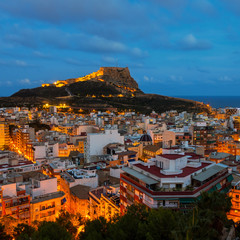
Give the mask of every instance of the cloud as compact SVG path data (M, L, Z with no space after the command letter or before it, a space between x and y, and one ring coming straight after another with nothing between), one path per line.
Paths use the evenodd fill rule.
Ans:
M0 65L3 65L13 67L35 67L35 65L28 64L28 63L22 60L6 60L0 59Z
M211 72L207 69L199 67L196 67L196 70L201 73L209 73Z
M144 76L144 80L146 81L150 81L150 78L148 76Z
M142 10L139 6L139 4L135 4L130 2L126 0L90 0L86 1L72 0L64 1L66 0L50 0L46 1L38 0L21 0L21 2L18 0L9 0L8 3L4 2L0 2L0 8L12 15L16 17L17 16L26 19L34 19L48 22L57 24L62 23L70 22L74 24L80 23L84 20L89 19L93 19L97 21L108 21L109 19L113 20L124 21L131 19L134 21L133 14L141 16L138 12L141 13Z
M206 50L212 48L212 44L208 41L204 40L199 40L192 34L187 34L178 44L180 49L185 50Z
M171 75L169 76L170 80L178 82L180 81L180 83L183 79L183 77L181 76Z
M136 48L136 47L132 49L131 50L132 55L139 58L143 58L148 56L148 52L146 51L144 51L139 48Z
M225 5L228 9L229 9L234 13L239 16L240 14L240 1L238 0L221 0Z
M46 54L39 51L34 51L33 54L35 57L46 59L50 59L52 57L48 54Z
M234 80L232 78L226 75L224 76L219 77L219 80L222 82L231 82Z
M31 83L31 82L28 78L24 78L26 79L23 79L19 81L20 83L21 84L26 85L30 85Z
M17 60L15 62L17 66L24 67L28 66L28 65L25 61Z
M147 52L137 47L129 47L123 42L115 40L108 39L100 36L81 33L68 33L62 30L49 28L45 29L40 29L33 31L30 29L23 29L19 27L15 28L15 34L11 34L11 39L8 35L4 38L8 41L12 43L22 44L23 46L36 49L37 48L43 48L43 47L60 49L65 50L70 50L79 51L97 54L102 53L108 54L106 53L117 54L115 53L127 54L135 58L141 58L149 56ZM33 55L40 58L51 58L51 56L43 53L39 51L33 51ZM26 34L25 36L26 31L28 34L28 39L29 45L25 42Z
M162 7L163 7L177 15L182 13L188 2L188 0L150 0L154 3L158 4Z
M192 6L195 10L200 11L205 14L212 16L216 14L216 10L212 3L208 2L210 1L204 0L196 0L191 2Z
M117 65L118 61L118 59L114 57L107 56L103 56L102 59L102 61L106 62L105 63Z

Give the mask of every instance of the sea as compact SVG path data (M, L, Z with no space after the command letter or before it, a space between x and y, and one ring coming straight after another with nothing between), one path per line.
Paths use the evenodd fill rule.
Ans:
M216 108L236 107L239 107L240 109L240 96L177 96L180 98L188 99L197 101L202 102L206 104L210 104L211 107Z

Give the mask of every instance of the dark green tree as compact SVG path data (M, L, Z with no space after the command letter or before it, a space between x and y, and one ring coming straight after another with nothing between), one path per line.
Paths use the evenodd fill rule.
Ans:
M78 232L79 227L83 224L83 221L81 215L79 214L73 215L75 214L70 214L69 212L65 211L61 211L57 219L56 218L56 223L57 223L66 229L72 236L76 236L76 235Z
M45 221L40 223L37 231L33 233L32 240L72 240L73 238L69 232L63 227L57 223L55 222L47 222Z
M0 223L0 239L9 240L13 239L12 238L12 237L5 232L5 226L4 225Z
M105 218L101 217L100 218L90 221L90 220L86 222L84 229L84 231L79 234L79 240L95 240L114 239L114 237L110 237L109 228L111 224L111 223L106 220Z
M203 192L201 195L199 200L197 201L196 206L192 213L192 220L193 218L192 224L189 228L189 235L188 235L190 239L218 239L222 236L223 232L223 228L225 227L229 228L232 224L227 218L226 213L230 211L231 207L231 198L225 194L215 191L211 193Z
M14 228L14 233L13 235L16 240L27 240L31 239L31 238L33 235L35 231L35 228L29 225L22 223L20 224L18 224L17 227Z

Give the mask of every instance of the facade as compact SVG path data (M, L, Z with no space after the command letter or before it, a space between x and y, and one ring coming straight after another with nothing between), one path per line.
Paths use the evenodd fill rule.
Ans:
M104 186L94 189L89 192L89 214L91 219L95 219L101 217L99 216L106 218L104 219L110 220L115 216L120 214L120 209L119 204L120 200L119 195L119 185L117 186L110 186L106 187Z
M0 150L2 150L7 147L9 147L10 140L9 135L9 125L7 123L1 122L0 123Z
M104 147L111 143L117 143L124 144L124 137L119 134L117 129L116 128L112 128L110 129L106 129L104 133L91 133L87 134L86 154L86 158L89 163L94 156L103 155L103 151Z
M30 194L26 193L25 186L17 186L16 182L14 183L5 181L5 183L0 184L1 188L1 192L2 202L1 206L2 210L1 212L1 216L10 216L14 218L20 223L25 223L29 224L31 221L31 217L30 210L31 212L30 203Z
M72 206L71 205L71 188L72 188L78 185L82 185L87 186L92 188L96 188L98 185L98 175L96 174L96 170L89 170L77 169L73 169L65 172L60 173L60 183L59 181L60 186L60 190L64 192L66 196L67 203L66 207L67 211L71 211Z
M193 131L193 145L199 145L204 146L206 150L216 149L216 140L215 131L213 127L205 126L194 126Z
M192 207L193 203L200 195L201 191L214 191L214 190L226 192L231 188L232 175L228 171L228 167L224 165L219 165L205 161L200 161L196 159L188 160L190 156L183 154L163 154L158 156L155 161L151 161L144 163L139 162L128 167L123 168L124 173L121 173L120 178L120 200L121 214L124 214L128 206L134 203L142 203L150 208L166 207L176 209L187 210Z
M47 194L43 194L39 196L32 199L31 204L31 221L55 221L58 214L60 210L64 210L65 208L65 204L66 200L64 192L58 191L57 191Z
M36 221L34 220L41 221L45 220L48 221L54 221L58 213L61 209L64 209L66 200L65 198L65 194L57 189L57 178L47 176L39 172L32 172L25 174L23 174L23 178L22 182L24 182L25 186L26 192L30 194L31 198L31 221Z
M69 211L74 214L79 213L82 217L87 218L89 217L89 198L88 194L91 189L90 187L82 185L77 185L75 186L70 188L70 198Z

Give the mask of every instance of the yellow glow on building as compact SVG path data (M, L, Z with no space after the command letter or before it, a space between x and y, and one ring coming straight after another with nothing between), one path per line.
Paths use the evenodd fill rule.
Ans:
M43 84L40 86L45 87L49 87L51 85L49 84Z

